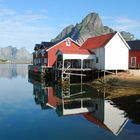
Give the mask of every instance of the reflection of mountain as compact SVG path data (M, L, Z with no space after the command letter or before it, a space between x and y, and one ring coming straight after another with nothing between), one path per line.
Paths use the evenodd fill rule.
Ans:
M87 86L81 85L74 85L69 87L69 89L66 89L66 87L61 87L57 85L53 86L54 87L49 86L44 82L46 81L40 82L30 79L28 80L33 84L33 93L35 97L35 100L36 104L40 104L43 109L55 109L58 116L80 115L83 115L85 118L87 120L114 134L114 135L118 135L121 131L127 122L128 118L126 116L126 112L122 110L116 107L116 106L112 101L106 100L105 99L105 90L103 87L102 92L98 92L102 90L98 90Z
M114 104L120 109L123 110L125 110L126 114L127 118L128 116L130 120L131 119L133 123L138 124L140 124L140 95L132 95L134 96L123 97L115 99L112 99Z
M20 76L25 77L26 76L28 71L27 66L28 65L23 65L9 64L4 64L2 65L1 63L0 68L0 78L3 77L9 78L10 79L14 77Z

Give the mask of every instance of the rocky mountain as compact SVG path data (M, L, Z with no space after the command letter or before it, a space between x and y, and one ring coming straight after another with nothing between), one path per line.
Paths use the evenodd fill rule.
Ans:
M32 60L32 54L29 53L26 49L27 48L22 47L24 48L17 49L16 47L8 46L9 47L0 48L0 60L3 60L11 62L31 62Z
M111 28L103 25L102 21L97 13L91 13L87 15L81 22L82 23L78 23L74 26L75 25L70 25L63 29L61 33L55 38L50 41L54 42L58 42L62 40L67 37L71 37L74 40L80 44L82 44L85 40L86 42L87 38L100 35L105 34L112 33L116 31ZM127 41L129 40L133 40L135 36L130 33L124 31L120 33L122 34L122 35Z

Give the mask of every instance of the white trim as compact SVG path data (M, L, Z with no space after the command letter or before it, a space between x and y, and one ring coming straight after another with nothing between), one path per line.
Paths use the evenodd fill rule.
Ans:
M66 60L73 59L77 59L78 61L78 59L82 60L86 59L87 60L95 60L95 55L84 54L80 55L82 54L63 54L63 59Z
M116 35L118 35L127 47L129 50L131 49L127 42L126 42L122 36L119 32L116 32L112 38L105 44L106 45L101 47L105 47Z
M48 103L46 103L46 105L56 110L56 107L53 106Z
M69 59L78 59L85 60L83 59L92 60L90 59L95 60L95 55L93 54L74 54L68 53L70 54L65 53L67 54L64 53L60 50L58 50L56 54L56 56L61 55L62 55L64 60Z
M56 57L58 55L63 55L62 51L59 49L58 49L56 53Z
M131 49L127 42L125 40L119 32L117 32L117 33L122 40L129 50Z
M125 121L120 127L122 127L115 133L117 134L113 133L114 134L117 136L122 130L127 123L129 119L127 117Z
M105 45L101 47L102 49L102 47L105 48L108 43L112 40L117 33L115 33ZM113 34L113 33L112 32L112 34ZM98 48L97 47L97 49L98 49Z
M79 44L69 37L66 38L56 44L50 48L45 51L47 51L51 50L53 48L58 45L64 41L67 41L65 40L69 39L80 47L80 44Z

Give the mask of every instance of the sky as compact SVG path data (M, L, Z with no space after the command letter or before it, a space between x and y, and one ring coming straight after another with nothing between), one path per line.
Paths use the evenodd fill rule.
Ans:
M83 18L88 14L92 12L98 13L102 20L103 24L112 28L118 31L127 31L133 33L136 39L140 39L140 0L0 0L0 47L6 47L10 45L19 48L24 47L31 52L32 52L35 44L44 41L49 41L57 36L61 32L63 28L71 24L75 25L76 23L80 23Z

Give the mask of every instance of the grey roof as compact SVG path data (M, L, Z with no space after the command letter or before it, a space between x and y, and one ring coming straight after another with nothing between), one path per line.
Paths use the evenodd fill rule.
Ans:
M40 44L35 44L34 50L41 48L42 45Z
M55 45L57 43L51 42L41 42L41 44L45 47L49 48Z
M130 46L131 50L136 50L140 51L140 40L136 40L132 41L127 41L128 45Z
M47 49L55 45L57 43L51 42L41 42L41 44L35 44L34 50L38 49L42 49L47 48Z

